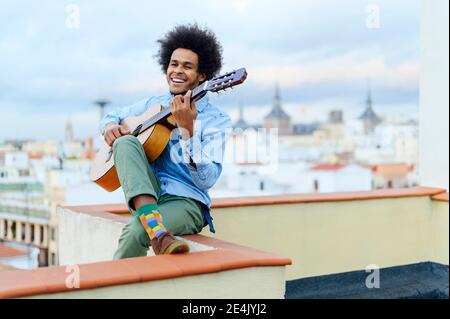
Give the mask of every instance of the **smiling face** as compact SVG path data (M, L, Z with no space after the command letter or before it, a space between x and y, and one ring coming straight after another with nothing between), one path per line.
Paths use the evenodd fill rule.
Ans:
M169 91L173 94L183 94L190 90L191 90L198 86L200 82L203 82L206 78L204 74L198 74L198 55L189 49L179 48L173 51L166 74L166 78L169 85Z

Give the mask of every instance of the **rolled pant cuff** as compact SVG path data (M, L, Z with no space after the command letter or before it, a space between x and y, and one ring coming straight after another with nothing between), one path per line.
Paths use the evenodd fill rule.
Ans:
M159 198L155 191L148 189L149 190L131 192L127 192L127 196L126 201L127 199L128 206L136 216L137 212L137 211L134 206L133 202L133 198L140 195L149 195L155 198L156 202L158 202Z

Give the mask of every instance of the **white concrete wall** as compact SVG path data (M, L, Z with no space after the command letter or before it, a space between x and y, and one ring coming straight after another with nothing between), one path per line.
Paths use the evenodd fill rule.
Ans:
M106 220L102 218L92 216L78 213L74 213L66 209L58 208L58 217L59 225L58 229L59 247L59 261L60 265L68 265L101 261L112 260L113 255L117 247L118 240L120 236L122 228L124 224L119 222Z
M421 64L420 87L419 134L419 149L420 183L424 186L442 187L449 190L449 88L449 63L448 59L449 53L449 0L422 0L421 33Z
M121 222L71 211L71 210L59 207L58 212L59 228L58 226L59 250L59 265L70 265L112 260L118 245L118 241L123 228L125 224ZM200 251L211 250L215 248L190 241L185 239L189 246L192 253ZM147 254L149 256L154 255L153 250L150 248Z

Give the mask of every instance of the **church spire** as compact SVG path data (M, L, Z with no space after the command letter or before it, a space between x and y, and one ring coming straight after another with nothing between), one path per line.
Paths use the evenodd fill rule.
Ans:
M367 93L366 106L364 111L359 118L359 119L363 121L364 123L365 132L368 133L373 131L376 126L382 122L382 119L377 115L373 109L373 103L371 89L370 82L368 81Z
M278 82L277 81L275 88L275 93L273 102L274 104L274 108L277 110L281 110L281 102L279 86Z
M275 92L273 100L273 107L269 113L264 118L264 128L278 128L280 134L289 134L293 131L291 130L290 117L282 108L281 104L280 91L278 81L275 86Z
M65 130L65 142L70 143L74 140L74 136L72 123L71 122L70 117L69 117L66 123Z
M368 81L367 88L367 95L366 104L366 108L369 109L369 108L372 109L373 102L372 99L371 92L370 81Z

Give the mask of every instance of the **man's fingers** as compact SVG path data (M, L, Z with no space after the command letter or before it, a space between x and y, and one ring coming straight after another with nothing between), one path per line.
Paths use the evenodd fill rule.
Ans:
M113 140L111 136L110 132L109 132L105 134L105 139L106 143L110 146L112 145Z
M184 98L186 102L190 102L192 95L192 91L190 90L188 90Z
M182 106L182 102L181 97L182 96L178 95L177 96L176 95L172 101L173 111L173 112L177 112Z
M183 98L183 105L185 108L189 108L191 107L190 104L192 93L191 89L190 91L189 89L188 91L184 97Z
M119 127L120 132L123 136L124 135L130 134L130 131L127 129L121 126L122 127Z
M118 138L122 136L120 131L118 127L117 127L113 129L112 132L115 138Z
M106 130L104 136L105 142L110 146L112 146L115 140L120 137L124 135L130 134L130 131L124 127L120 125L115 125L117 126L113 126Z

